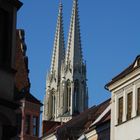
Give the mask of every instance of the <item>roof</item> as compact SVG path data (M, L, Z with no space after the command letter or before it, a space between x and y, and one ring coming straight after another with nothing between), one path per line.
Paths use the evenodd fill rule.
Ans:
M17 7L18 11L20 8L23 4L23 3L18 0L6 0L9 2L16 7Z
M45 133L45 135L44 136L48 135L56 131L57 129L61 124L61 122L49 121L43 121L43 125L42 123L43 127L43 131L42 129L43 133L42 131L43 135ZM44 132L48 132L46 133Z
M58 137L58 139L64 140L65 137L65 139L67 138L71 139L71 137L75 137L75 138L79 137L82 133L83 132L90 127L90 126L101 114L110 104L110 99L109 99L104 102L96 106L94 106L86 110L66 123L65 123L62 125L58 127L51 132L51 134L55 132L56 132L56 133ZM43 136L47 136L50 135L49 131Z
M138 65L135 67L134 67L137 60L140 59L140 55L138 55L135 59L133 63L130 65L123 71L112 79L110 83L109 81L109 83L105 85L105 89L108 89L108 85L109 86L119 80L123 78L127 75L135 70L140 67L140 65Z
M93 125L90 126L89 129L86 130L85 133L88 133L96 128L104 126L102 125L108 123L109 123L111 119L111 111L112 110L108 111L108 113L98 122Z
M29 92L25 92L23 93L19 93L16 98L18 100L22 100L23 99L29 102L35 103L36 104L40 104L42 107L43 104L35 97L30 93Z

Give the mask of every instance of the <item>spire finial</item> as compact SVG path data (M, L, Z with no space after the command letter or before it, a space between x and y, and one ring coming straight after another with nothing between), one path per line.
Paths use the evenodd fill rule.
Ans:
M81 42L80 27L78 9L78 0L73 0L73 5L71 19L69 32L68 39L67 47L66 58L66 66L71 60L71 65L73 66L77 64L83 63L82 53Z
M58 15L56 30L54 42L53 54L52 57L51 70L51 74L54 74L55 70L56 72L57 77L60 74L58 74L60 70L61 64L61 62L64 58L64 54L65 50L64 45L64 38L63 23L63 17L62 8L63 10L62 6L62 2L60 0Z

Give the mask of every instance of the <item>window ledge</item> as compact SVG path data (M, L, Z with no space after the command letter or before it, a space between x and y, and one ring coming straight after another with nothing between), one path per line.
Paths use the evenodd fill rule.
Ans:
M134 117L121 123L114 126L117 127L130 121L132 121L132 120L137 118L140 117L140 115L138 115Z

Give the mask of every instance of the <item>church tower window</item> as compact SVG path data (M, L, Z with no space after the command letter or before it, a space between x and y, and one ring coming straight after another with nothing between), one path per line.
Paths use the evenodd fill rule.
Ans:
M132 92L128 94L127 97L127 120L130 120L131 119L132 109Z
M75 80L74 89L74 112L78 112L78 108L79 100L79 81L77 80Z
M71 84L69 79L67 82L67 93L66 91L67 95L66 97L67 99L67 108L68 106L67 110L70 111L71 101Z
M53 108L52 112L52 116L54 119L55 113L55 92L56 91L52 90L52 110Z

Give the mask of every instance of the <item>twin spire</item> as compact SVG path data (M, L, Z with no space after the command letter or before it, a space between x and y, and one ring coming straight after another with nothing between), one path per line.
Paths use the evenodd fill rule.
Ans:
M83 61L81 45L80 27L78 11L78 0L73 0L72 14L71 17L69 32L68 36L67 49L65 53L65 49L64 36L63 23L62 2L60 2L58 15L57 22L55 37L54 42L53 53L52 57L51 68L47 78L46 89L46 95L44 101L44 108L43 119L46 120L52 120L65 122L69 120L76 114L83 111L88 108L88 94L86 80L86 66Z
M63 20L63 15L62 11L63 5L62 7L62 2L60 2L59 7L59 11L58 15L56 31L55 36L53 52L52 60L51 65L51 69L50 73L53 74L55 74L55 76L60 78L60 71L62 63L63 62L65 62L65 65L69 65L70 64L74 69L74 65L78 64L79 63L83 64L82 52L81 45L80 28L79 20L78 9L78 0L73 0L73 5L71 19L70 23L70 27L68 37L67 49L66 54L65 56L64 37Z

